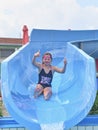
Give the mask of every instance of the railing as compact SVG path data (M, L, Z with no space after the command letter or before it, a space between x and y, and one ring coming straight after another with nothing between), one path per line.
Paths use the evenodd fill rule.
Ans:
M68 130L98 130L98 115L90 115L88 116L78 124L76 124L78 125ZM0 118L0 130L29 130L27 129L23 126L19 124L11 117L2 117L4 118Z

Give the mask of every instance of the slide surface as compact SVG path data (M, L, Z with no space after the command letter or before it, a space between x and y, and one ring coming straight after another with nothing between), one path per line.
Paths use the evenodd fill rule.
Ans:
M62 124L62 128L67 129L72 127L81 121L88 114L90 110L93 105L96 95L96 89L97 91L96 82L95 64L94 59L89 56L81 50L66 41L56 41L51 38L47 40L47 33L45 33L46 37L45 36L46 40L41 39L37 39L35 35L33 35L33 31L32 30L30 42L25 45L18 50L13 54L2 62L1 67L2 94L3 100L8 111L15 120L22 125L28 128L32 128L35 130L41 130L42 125L60 123ZM39 49L41 53L41 57L36 59L41 62L41 58L42 56L45 52L49 52L52 54L53 58L52 64L56 66L61 67L63 66L63 60L65 56L66 58L68 63L67 64L66 71L64 74L56 73L55 71L52 84L52 88L53 94L50 100L49 101L45 101L42 94L39 98L35 99L33 97L34 88L35 88L38 78L38 72L37 68L32 65L32 58L34 53L38 51Z

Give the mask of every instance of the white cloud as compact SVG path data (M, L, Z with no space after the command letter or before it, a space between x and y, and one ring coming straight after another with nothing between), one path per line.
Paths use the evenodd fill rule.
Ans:
M79 5L76 1L77 0L14 0L3 0L1 4L0 5L0 37L20 37L22 33L22 28L25 23L28 26L29 30L30 33L33 28L53 29L69 29L69 28L77 30L84 29L97 29L98 27L97 20L98 22L98 7L91 6L83 7Z

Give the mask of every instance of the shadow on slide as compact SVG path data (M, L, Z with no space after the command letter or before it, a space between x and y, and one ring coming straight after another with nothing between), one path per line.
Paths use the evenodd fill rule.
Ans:
M62 129L66 129L70 128L80 122L87 115L91 108L94 102L96 94L96 83L95 64L94 59L89 56L81 50L78 49L78 48L71 44L66 42L46 42L48 41L42 42L40 41L34 42L31 41L25 45L18 50L13 54L2 62L1 67L2 94L3 100L8 111L15 120L19 123L25 127L29 128L33 128L35 130L41 130L42 126L48 124L62 123ZM44 100L43 96L38 97L40 98L34 99L33 96L33 91L37 82L38 70L32 64L32 58L34 53L40 49L41 55L47 51L53 54L53 60L52 64L62 68L63 64L63 60L65 56L68 62L67 66L66 71L64 74L54 73L54 76L52 84L53 94L52 98L48 101ZM38 58L39 61L41 61L41 58Z

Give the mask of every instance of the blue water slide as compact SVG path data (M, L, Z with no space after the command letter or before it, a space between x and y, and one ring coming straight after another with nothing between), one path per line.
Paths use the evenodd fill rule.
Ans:
M30 42L25 45L18 50L2 62L1 67L2 94L3 100L8 111L15 120L23 126L33 130L41 130L44 125L48 126L53 124L57 124L62 123L62 129L68 129L74 126L78 123L84 118L85 118L91 109L95 100L97 88L96 81L96 76L95 63L94 59L78 48L70 43L70 41L75 40L91 39L96 38L95 32L83 31L77 32L79 31L58 31L32 30L30 38ZM48 51L52 54L53 58L52 64L59 67L63 67L63 60L66 56L67 62L66 72L64 74L56 73L55 71L52 84L52 88L53 94L50 100L45 101L42 94L38 99L34 99L33 94L38 78L38 71L36 67L32 65L32 58L35 52L39 51L40 49L41 55L37 60L41 62L41 58L44 53Z

